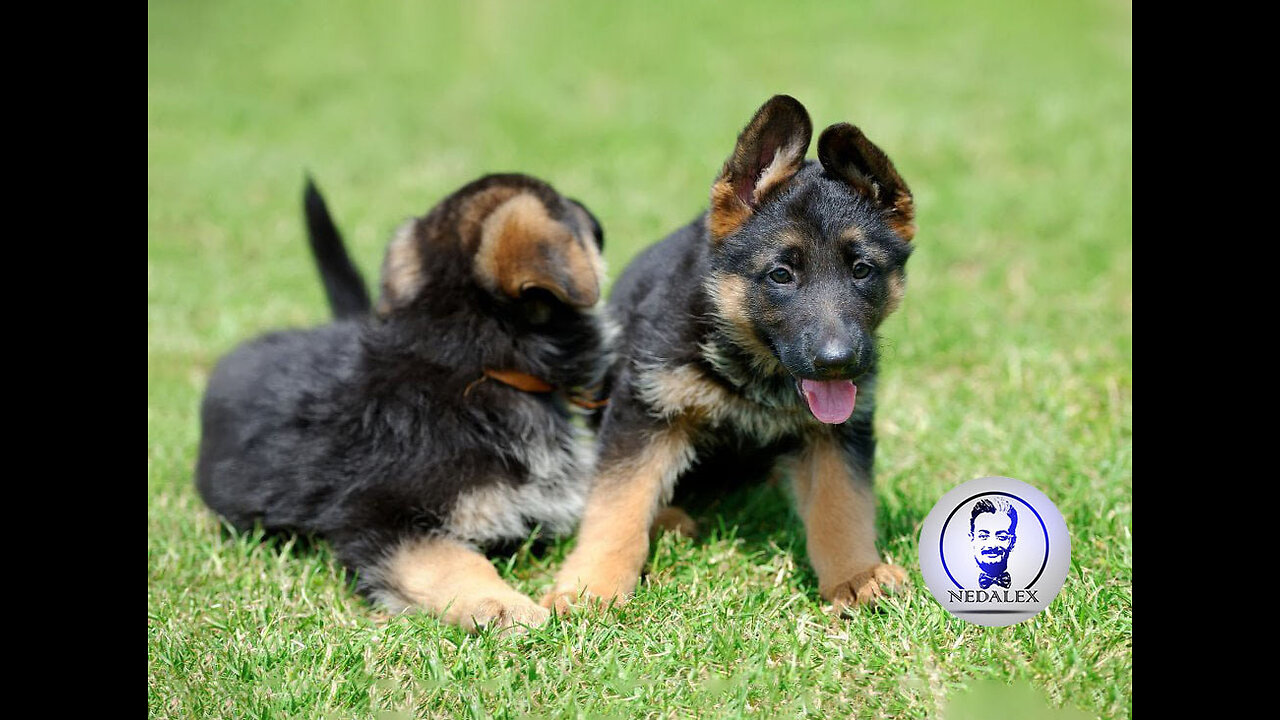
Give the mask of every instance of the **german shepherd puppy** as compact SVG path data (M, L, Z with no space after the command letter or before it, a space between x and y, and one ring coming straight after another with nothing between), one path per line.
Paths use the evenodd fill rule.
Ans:
M598 438L597 479L587 504L577 543L541 603L563 611L583 596L623 601L635 588L648 551L648 526L675 488L719 481L716 475L731 467L741 481L764 476L780 463L789 470L821 596L839 608L875 601L883 589L906 580L902 568L882 563L875 546L875 509L871 481L878 327L901 300L915 230L913 196L887 156L857 128L845 122L828 127L818 139L818 161L804 161L813 129L807 112L796 99L779 94L766 102L746 126L711 189L710 211L635 258L619 280L608 303L623 330L607 383L611 389Z
M426 215L402 224L387 249L376 312L317 191L308 183L305 206L311 242L337 321L317 329L274 332L244 344L218 362L201 407L202 432L195 482L206 503L237 528L308 534L326 538L365 594L395 610L418 606L467 629L537 625L549 613L504 583L482 551L496 543L524 539L536 525L551 533L570 532L580 516L590 479L592 447L570 411L593 404L582 396L600 384L611 360L609 330L597 308L603 281L602 230L591 213L538 178L503 173L480 178L447 197Z

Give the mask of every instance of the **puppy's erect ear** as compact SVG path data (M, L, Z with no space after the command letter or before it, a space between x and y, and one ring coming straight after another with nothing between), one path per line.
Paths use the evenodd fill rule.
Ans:
M740 228L770 192L794 175L802 165L812 136L812 124L805 108L795 99L786 95L775 95L762 106L740 134L735 148L712 187L709 226L714 240L718 241Z
M599 298L602 266L594 238L578 235L566 224L553 218L542 201L530 193L522 192L505 201L490 213L482 223L480 242L476 252L474 269L478 283L492 292L517 299L528 290L536 288L549 292L562 302L581 309L595 305Z
M423 263L416 230L417 219L409 219L400 225L395 232L386 252L382 268L381 288L382 292L376 307L377 314L384 316L393 310L405 306L417 296L425 284L425 277L423 271Z
M818 141L818 157L824 168L849 184L858 192L873 201L885 211L888 224L906 241L912 240L916 232L914 203L910 190L884 152L873 143L856 127L847 123L838 123L824 130Z

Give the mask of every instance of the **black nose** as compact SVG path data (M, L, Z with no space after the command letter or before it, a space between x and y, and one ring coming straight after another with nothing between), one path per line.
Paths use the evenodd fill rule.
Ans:
M831 340L823 344L814 360L815 369L821 372L833 373L844 370L853 364L857 357L856 348L850 343Z

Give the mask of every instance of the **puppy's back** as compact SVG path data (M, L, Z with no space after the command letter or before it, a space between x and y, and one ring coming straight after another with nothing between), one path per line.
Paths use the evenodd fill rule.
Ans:
M704 230L704 221L700 218L641 251L627 266L615 283L609 299L610 310L615 316L628 314L644 303L647 298L656 291L660 294L674 286L690 284L696 285L701 265L705 264L702 237ZM620 321L625 325L626 317L619 317Z
M332 414L333 388L352 377L358 348L359 321L341 321L315 329L273 332L243 344L220 361L211 375L201 408L201 438L196 473L197 488L207 504L239 529L246 530L269 513L282 496L294 494L307 479L297 476L294 469L307 466L307 460L325 451L321 440L329 435L311 426Z

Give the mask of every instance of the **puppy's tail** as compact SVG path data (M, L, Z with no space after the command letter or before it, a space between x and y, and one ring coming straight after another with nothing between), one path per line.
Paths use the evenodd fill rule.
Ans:
M332 219L323 198L308 173L306 179L303 202L309 241L334 317L340 319L365 314L371 309L371 303L369 293L361 275L346 251L343 240Z

